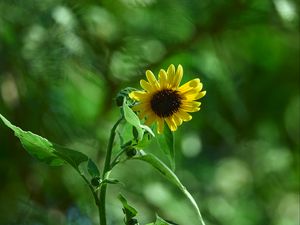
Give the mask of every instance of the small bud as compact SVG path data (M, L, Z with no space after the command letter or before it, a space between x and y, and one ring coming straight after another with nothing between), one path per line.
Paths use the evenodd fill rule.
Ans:
M136 90L136 89L129 87L128 87L123 89L116 95L115 102L116 100L116 104L119 108L120 107L123 105L124 99L125 97L125 100L130 107L134 102L134 100L133 100L128 97L129 93L135 90Z
M118 95L115 100L116 101L116 105L119 107L121 107L123 105L124 97L125 96L119 95Z
M126 148L126 155L131 158L132 157L136 155L137 153L136 147L135 149L133 146L129 146L127 147Z
M91 184L96 187L99 187L101 181L100 177L93 177L91 180Z

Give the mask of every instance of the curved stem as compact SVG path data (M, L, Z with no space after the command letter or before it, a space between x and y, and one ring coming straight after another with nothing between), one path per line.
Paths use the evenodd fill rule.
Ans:
M127 150L125 148L121 150L112 161L111 165L111 169L117 164L120 162L119 159L122 154Z
M117 128L121 121L123 120L123 115L115 124L111 130L110 135L109 141L108 143L106 155L104 167L102 177L103 180L109 177L109 172L111 169L111 162L112 150ZM106 206L105 208L106 192L107 184L105 183L100 186L100 192L99 197L100 201L99 210L100 221L100 225L106 225Z
M89 187L93 195L95 202L95 203L98 207L100 204L99 197L98 199L97 193L94 189L92 185L90 183L88 179L87 179L81 172L80 175L84 180Z
M98 197L97 192L86 177L85 177L83 173L82 173L78 170L76 168L76 170L83 179L90 189L93 195L95 202L95 203L99 209L100 206L100 201ZM100 213L99 216L99 218L101 221L100 217Z

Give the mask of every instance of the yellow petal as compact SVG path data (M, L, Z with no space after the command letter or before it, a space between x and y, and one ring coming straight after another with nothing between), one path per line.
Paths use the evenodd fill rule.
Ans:
M169 87L173 87L173 81L175 74L175 66L172 64L168 67L167 72L167 76Z
M147 70L146 72L146 76L148 80L152 87L153 88L157 90L158 88L159 90L159 84L154 75L152 72L153 71Z
M148 94L146 92L142 91L132 91L129 95L130 98L137 101L140 101L147 98Z
M181 109L178 113L178 116L184 121L190 121L192 118L192 116L186 112L182 110Z
M181 102L183 106L198 107L201 105L201 102L194 101L182 100Z
M189 84L195 87L192 87L188 85L184 86L184 85L179 88L180 89L180 93L183 99L193 101L198 99L197 97L199 94L203 86L203 84L199 82L198 84L197 80L194 84Z
M179 64L175 75L173 81L173 86L174 88L178 88L179 85L182 79L183 75L183 67Z
M152 86L150 85L151 84L146 81L142 79L140 82L140 86L145 90L148 92L152 92L153 90Z
M204 85L200 82L198 85L192 88L190 88L190 89L185 91L184 93L189 94L193 94L198 93L202 90L203 86Z
M185 105L186 106L181 106L181 109L186 112L196 112L200 110L200 107L197 107Z
M162 89L167 88L168 85L167 74L165 70L161 69L159 73L159 78L160 88Z
M172 118L173 117L169 117L165 118L165 120L171 131L176 131L177 129L177 128L176 124Z
M173 115L174 122L175 122L177 126L180 126L181 125L183 121L177 114L177 113Z
M202 86L200 85L201 83L199 78L195 78L197 79L194 79L186 83L181 86L180 86L178 90L182 93L185 93L191 90L196 89L200 91L201 89L200 87Z
M199 93L195 98L195 100L199 99L206 95L206 91L203 91Z

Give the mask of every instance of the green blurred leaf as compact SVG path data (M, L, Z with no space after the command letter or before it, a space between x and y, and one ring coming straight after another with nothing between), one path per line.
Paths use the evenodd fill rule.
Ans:
M149 164L159 171L162 175L175 185L182 191L192 204L196 211L199 219L202 223L203 220L199 209L196 202L192 196L187 190L185 186L182 184L178 178L171 169L166 166L162 161L152 154L148 154L141 150L139 155L137 155L131 159L135 159L143 161Z
M130 206L125 198L125 197L120 194L119 194L118 198L121 202L123 206L123 211L125 215L125 217L124 221L126 225L134 225L138 224L137 220L133 218L137 215L137 211L134 207Z
M174 172L175 170L175 151L174 136L173 132L170 130L168 126L165 127L163 134L157 136L157 139L160 147L167 156L170 162L171 167Z
M90 159L88 159L87 169L89 174L93 177L100 177L100 173L98 168L96 164Z
M58 166L63 164L67 162L76 169L78 170L78 166L89 158L87 156L80 152L63 147L53 143L44 138L33 133L28 131L24 131L18 127L12 124L4 117L0 113L0 117L5 125L14 131L16 137L18 137L26 151L34 157L41 161L53 166Z

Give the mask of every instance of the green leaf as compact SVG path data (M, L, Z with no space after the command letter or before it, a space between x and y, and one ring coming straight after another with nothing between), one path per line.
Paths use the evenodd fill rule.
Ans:
M19 138L22 144L26 151L34 157L38 159L43 162L45 162L50 165L56 166L64 164L64 160L61 159L61 158L54 154L54 149L52 143L50 142L46 139L42 137L32 133L33 132L24 131L18 127L13 125L4 117L0 114L0 117L6 126L13 130L15 134L15 136Z
M134 225L138 224L137 220L133 218L137 215L137 211L134 207L130 206L125 198L125 197L120 194L119 194L118 198L121 202L123 206L123 211L125 215L125 217L124 221L126 225Z
M96 164L90 159L88 159L87 169L89 174L93 177L100 177L100 173L98 168Z
M174 135L172 131L170 130L168 126L166 126L163 134L157 136L157 139L160 147L167 156L170 162L171 167L174 172L175 170L175 148Z
M138 117L131 108L127 105L126 101L123 102L123 107L124 117L127 122L136 128L135 132L137 133L137 139L140 140L142 139L144 132L145 131L149 132L154 138L155 135L151 129L151 128L145 125L141 124L140 120Z
M166 221L157 215L156 216L156 221L152 223L146 225L177 225L175 223L169 222Z
M88 159L88 157L84 154L78 151L72 150L53 143L54 151L53 153L68 163L73 167L76 169L78 169L79 165L83 162L87 161Z
M141 127L140 120L136 114L133 111L126 103L126 101L123 102L123 107L124 117L126 121L130 124L135 127L138 134L138 140L141 140L143 136L143 132L144 132L142 128Z
M40 136L28 131L24 131L20 128L12 124L4 117L0 114L1 119L7 127L14 131L16 137L18 137L22 145L29 154L41 161L53 166L58 166L63 164L66 162L78 170L79 164L87 160L88 158L87 156L80 152L62 147L56 144L52 143L46 139Z
M139 155L137 155L131 159L135 159L143 161L149 164L159 171L162 175L179 188L189 200L192 204L197 213L200 222L204 225L204 223L199 209L196 202L192 196L187 190L185 186L182 184L178 178L171 169L170 169L160 160L155 156L152 154L148 154L141 150Z

